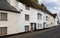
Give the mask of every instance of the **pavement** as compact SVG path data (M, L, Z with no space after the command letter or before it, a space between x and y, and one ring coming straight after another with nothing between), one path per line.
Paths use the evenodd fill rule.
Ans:
M38 31L27 33L18 35L7 37L5 38L54 38L59 37L60 33L60 26L55 26L57 27L53 27L51 28Z

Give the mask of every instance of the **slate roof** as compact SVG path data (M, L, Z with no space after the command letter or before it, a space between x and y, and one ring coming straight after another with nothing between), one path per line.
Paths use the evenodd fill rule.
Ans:
M13 12L17 12L18 13L17 9L9 4L7 1L8 0L0 0L0 10L10 11Z

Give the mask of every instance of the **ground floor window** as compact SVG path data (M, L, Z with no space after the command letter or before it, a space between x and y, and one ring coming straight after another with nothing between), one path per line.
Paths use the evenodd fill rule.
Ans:
M38 28L39 30L42 26L42 24L38 24Z
M7 33L7 27L0 27L0 35L6 35Z
M29 31L29 26L25 26L25 31Z

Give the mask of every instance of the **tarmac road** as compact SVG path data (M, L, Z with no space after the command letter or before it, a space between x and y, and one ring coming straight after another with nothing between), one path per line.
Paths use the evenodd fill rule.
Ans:
M26 38L60 38L60 25L59 27L46 32L42 33L29 37Z

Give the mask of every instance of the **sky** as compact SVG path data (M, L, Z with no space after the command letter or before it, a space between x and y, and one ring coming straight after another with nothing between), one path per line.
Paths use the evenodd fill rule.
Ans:
M60 20L60 0L38 0L40 4L43 3L51 13L57 13Z

